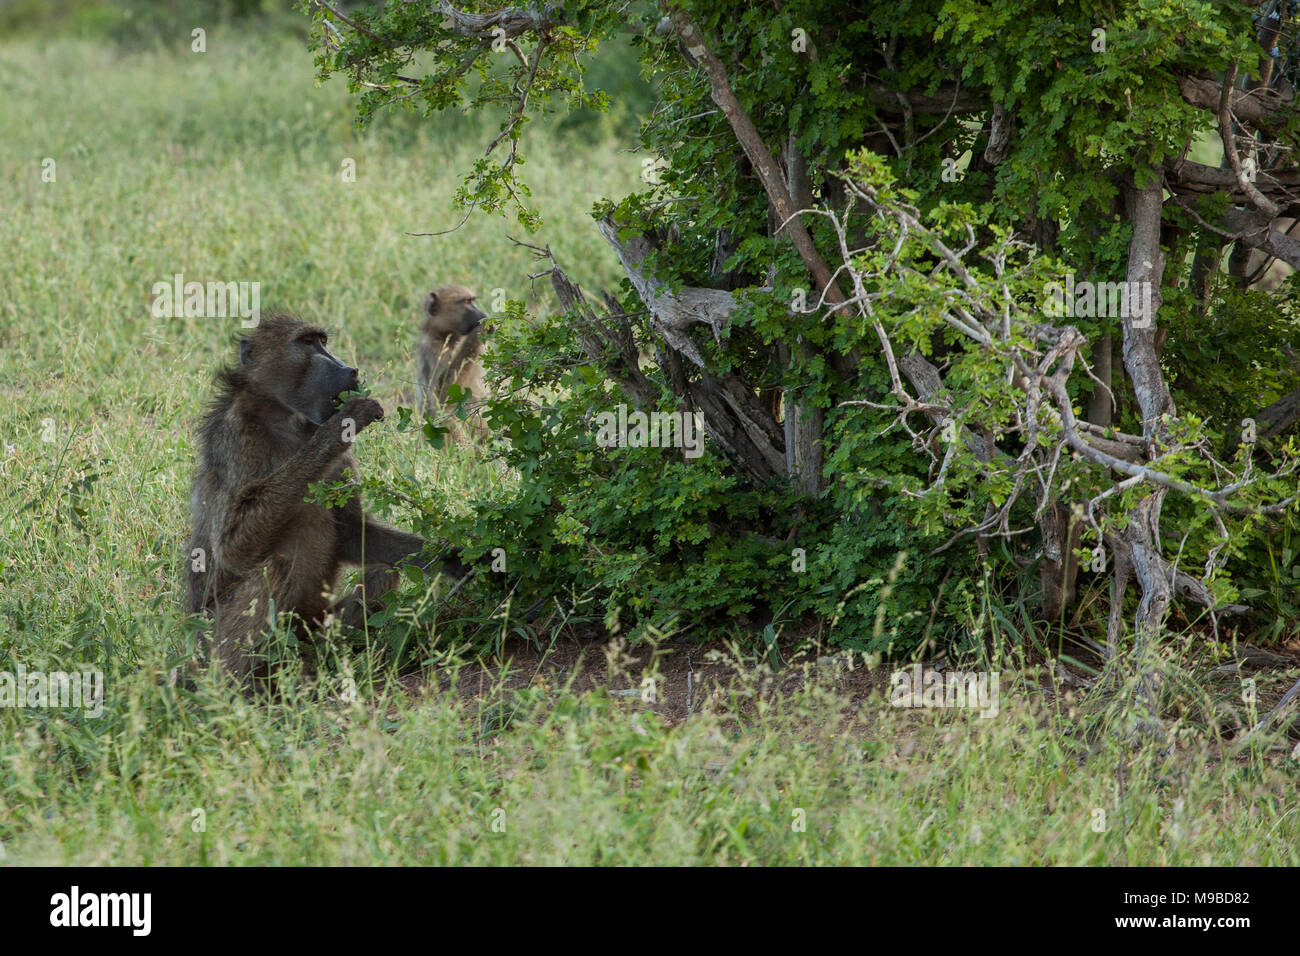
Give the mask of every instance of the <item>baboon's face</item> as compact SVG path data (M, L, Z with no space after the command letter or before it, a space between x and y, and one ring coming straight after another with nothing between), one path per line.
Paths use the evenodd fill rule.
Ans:
M241 363L260 387L312 421L321 423L331 416L341 393L358 388L359 380L358 370L345 364L326 348L327 336L323 329L291 319L275 318L263 322L253 336L241 340Z
M429 293L425 300L424 311L426 318L426 326L439 336L459 335L469 335L479 331L486 314L476 306L476 293L464 287L452 286L440 288Z

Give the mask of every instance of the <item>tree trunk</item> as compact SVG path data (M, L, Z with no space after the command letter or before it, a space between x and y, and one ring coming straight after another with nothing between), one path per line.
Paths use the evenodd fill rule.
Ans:
M1111 424L1113 407L1112 403L1113 389L1112 373L1113 341L1111 333L1107 333L1098 340L1093 356L1093 374L1105 387L1094 385L1087 402L1086 415L1087 421L1103 427Z
M803 494L816 496L823 489L824 436L825 410L805 400L799 393L785 395L783 420L787 472ZM807 175L805 161L796 146L796 134L792 127L784 152L788 189L795 209L811 208L812 204L811 185ZM803 363L812 357L813 351L800 337ZM793 350L784 349L781 355L787 367L794 359Z
M1142 432L1151 456L1157 455L1166 443L1175 408L1159 364L1156 346L1156 318L1161 302L1160 286L1166 262L1160 244L1163 189L1159 171L1152 169L1141 189L1135 183L1125 188L1125 205L1132 232L1128 253L1127 282L1151 284L1150 310L1128 309L1123 319L1123 357L1142 418ZM1165 490L1157 486L1128 513L1128 523L1118 538L1138 581L1141 593L1135 623L1135 644L1139 659L1150 641L1160 633L1170 603L1172 584L1161 550L1159 519ZM1155 705L1153 675L1145 673L1140 678L1139 697L1152 711Z
M1055 621L1074 600L1078 569L1078 561L1074 553L1080 542L1080 523L1072 517L1069 507L1059 501L1044 509L1041 521L1043 556L1039 566L1041 593L1039 608L1040 616L1047 621Z

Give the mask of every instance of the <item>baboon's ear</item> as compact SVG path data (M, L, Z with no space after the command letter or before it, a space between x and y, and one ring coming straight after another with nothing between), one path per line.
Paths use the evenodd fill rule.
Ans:
M252 363L252 341L245 337L240 339L240 364L247 366Z
M438 297L436 292L431 291L428 296L425 303L425 313L430 316L436 314L439 306L438 301Z

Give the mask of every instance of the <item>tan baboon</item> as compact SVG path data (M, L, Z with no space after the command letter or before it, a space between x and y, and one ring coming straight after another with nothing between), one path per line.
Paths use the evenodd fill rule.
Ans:
M453 415L446 423L455 442L464 441L463 424L478 441L487 440L488 431L477 406L487 395L480 357L483 348L480 336L485 315L475 304L476 294L464 286L451 285L438 288L425 297L422 308L422 334L417 350L418 408L423 415L439 415L447 402L449 386L456 384L472 393L472 410L464 424Z
M355 494L342 507L328 508L305 501L310 484L356 477L351 441L367 424L385 417L380 403L368 397L353 396L336 409L340 393L358 387L358 369L346 366L326 348L326 332L288 315L265 318L250 337L240 340L240 363L218 373L218 393L201 426L199 462L191 499L193 530L187 562L189 611L215 617L214 655L228 672L241 680L266 671L259 663L259 639L276 613L290 612L300 633L323 622L332 612L350 624L358 624L376 597L396 584L393 566L425 549L424 538L388 525L366 514ZM330 605L342 563L366 567L365 584L340 602Z

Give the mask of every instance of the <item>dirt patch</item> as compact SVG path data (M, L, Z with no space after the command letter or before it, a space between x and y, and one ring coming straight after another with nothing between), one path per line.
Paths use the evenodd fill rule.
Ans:
M709 698L726 692L739 682L759 682L764 693L787 694L799 689L812 675L831 684L848 698L849 707L855 711L871 694L887 692L890 667L868 669L860 658L841 653L783 658L781 670L773 672L757 659L739 659L697 644L666 641L654 646L645 644L629 647L622 641L595 634L570 634L559 637L547 648L517 638L506 642L498 661L478 661L463 665L454 684L449 673L408 674L400 679L407 692L418 695L454 692L467 699L481 700L502 690L519 690L542 682L551 687L568 687L578 693L599 689L642 705L673 724L699 711Z
M755 689L764 695L783 696L799 691L810 679L838 692L845 698L846 719L857 713L873 695L888 698L893 671L914 666L910 661L885 662L869 669L860 653L851 655L839 649L796 653L790 647L782 651L781 667L773 671L760 657L731 654L695 643L668 641L630 646L603 633L572 630L558 636L545 648L516 637L505 641L498 659L467 662L460 667L454 681L448 668L400 677L401 686L413 696L442 695L453 692L468 702L483 702L503 693L540 685L583 693L598 689L655 713L670 723L678 723L736 687ZM1255 673L1269 681L1267 689L1261 688L1259 712L1261 716L1274 706L1295 679L1294 669L1300 665L1300 653L1290 647L1267 651L1242 644L1235 660L1206 671L1203 680L1236 682L1240 675ZM1055 680L1046 679L1047 660L1027 661L1031 669L1037 666L1044 678L1027 683L1047 696L1084 690L1091 682L1085 675L1059 662L1051 665ZM944 671L953 666L945 660L922 661L922 668Z

